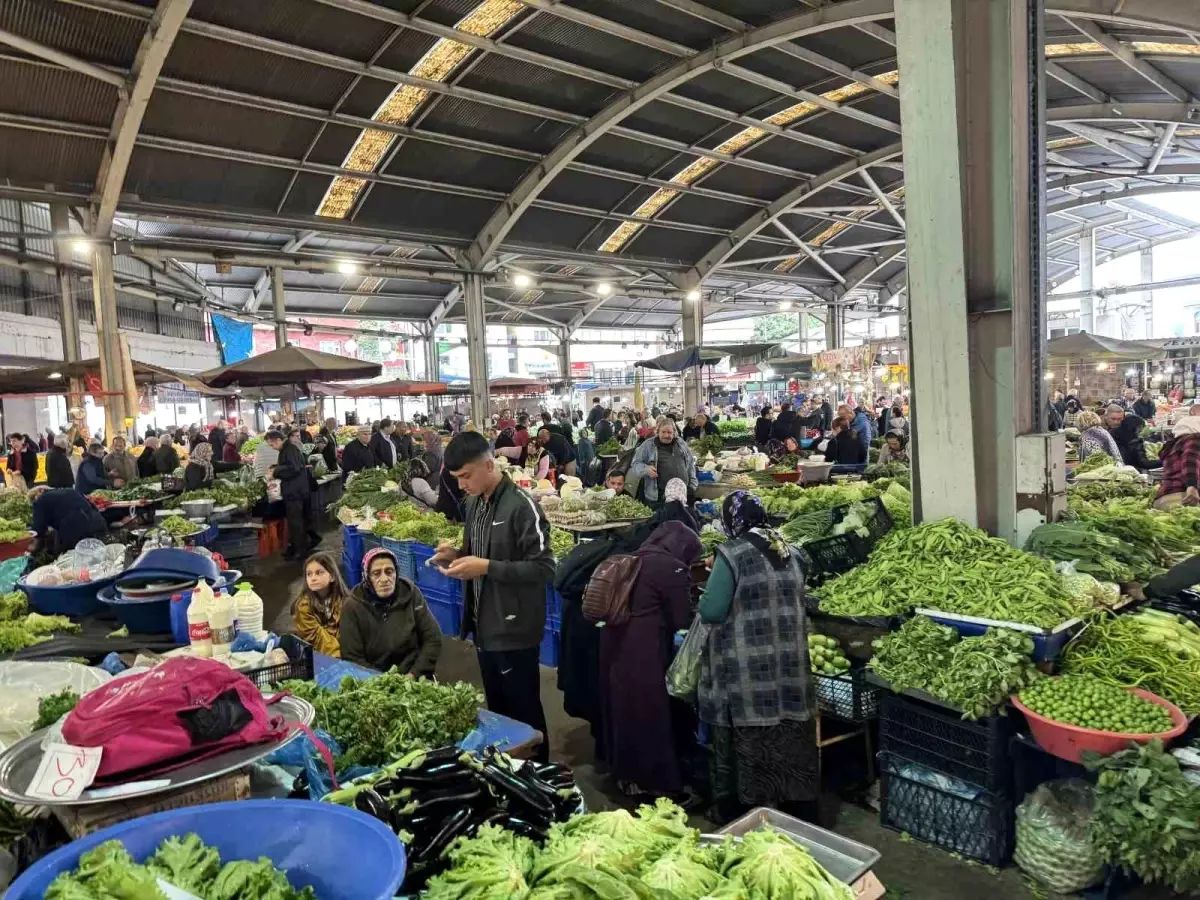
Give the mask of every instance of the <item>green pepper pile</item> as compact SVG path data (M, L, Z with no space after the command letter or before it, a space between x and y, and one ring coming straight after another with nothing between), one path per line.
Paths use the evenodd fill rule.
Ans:
M923 616L915 616L896 631L874 641L875 653L869 665L872 670L889 682L894 690L918 689L960 709L964 719L976 719L990 714L1007 701L1008 697L1034 683L1040 676L1031 659L1034 648L1032 638L1020 632L995 627L978 637L961 638L957 631Z
M946 519L888 533L879 542L866 563L814 590L823 612L843 616L891 616L920 607L951 613L1052 628L1088 610L1088 605L1070 596L1050 562L1019 550L977 528L973 528L955 520Z
M575 543L574 535L570 532L552 525L551 530L551 549L554 556L560 560L564 558L574 549Z
M200 533L205 530L205 526L194 522L177 515L172 515L158 522L157 527L161 528L174 537L189 537Z
M1095 470L1116 464L1115 460L1107 453L1100 451L1093 451L1087 457L1075 470L1077 475Z
M182 503L195 500L213 500L217 506L234 505L246 510L265 495L265 483L257 480L244 485L235 485L220 481L214 483L213 487L191 491L169 498L163 504L164 508L179 508Z

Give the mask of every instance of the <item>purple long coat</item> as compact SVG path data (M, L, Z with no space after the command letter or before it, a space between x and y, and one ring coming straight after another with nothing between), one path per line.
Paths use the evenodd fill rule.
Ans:
M643 561L631 597L631 617L627 625L602 628L600 638L600 687L605 754L615 778L656 794L672 794L682 790L681 774L673 736L669 696L665 687L665 674L672 657L674 632L689 625L690 564L701 555L701 545L695 532L679 522L668 522L657 528L636 555Z

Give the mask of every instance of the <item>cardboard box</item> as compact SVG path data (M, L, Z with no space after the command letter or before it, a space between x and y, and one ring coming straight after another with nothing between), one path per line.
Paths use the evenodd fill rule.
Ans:
M871 870L858 879L853 886L856 900L879 900L885 896L886 891L884 887Z

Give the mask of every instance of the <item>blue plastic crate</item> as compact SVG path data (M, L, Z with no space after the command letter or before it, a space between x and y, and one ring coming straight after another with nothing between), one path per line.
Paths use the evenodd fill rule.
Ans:
M539 650L539 662L543 665L554 668L558 666L559 654L559 645L560 635L558 631L553 630L548 623Z
M434 566L425 565L424 560L432 556L432 548L425 548L430 550L429 554L423 558L414 553L416 573L415 581L422 591L433 590L456 598L461 605L463 595L463 589L462 582L448 577ZM423 545L414 545L418 547Z
M546 622L546 627L557 633L561 633L561 618L560 616L547 613Z
M1036 662L1055 662L1067 643L1084 627L1080 620L1071 620L1050 631L1041 633L1025 632L1033 639L1034 651L1031 658ZM1004 627L1004 622L974 622L955 617L923 613L939 624L954 628L964 638L983 635L989 627Z
M364 550L362 536L355 525L343 525L342 531L343 545L342 564L343 574L348 586L353 587L361 581L361 568Z
M450 600L445 600L426 594L425 599L443 634L447 636L456 637L460 633L462 611L461 605Z
M416 571L413 550L414 542L406 540L399 540L386 537L381 537L380 542L381 546L393 553L397 561L398 575L411 581L416 581Z

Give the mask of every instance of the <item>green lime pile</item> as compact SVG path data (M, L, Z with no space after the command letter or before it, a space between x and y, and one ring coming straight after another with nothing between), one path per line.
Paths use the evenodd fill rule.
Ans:
M1171 730L1174 724L1171 714L1163 707L1121 688L1088 676L1068 676L1041 679L1019 694L1021 702L1034 712L1046 718L1083 728L1123 734L1155 734Z
M811 632L808 636L808 641L811 671L815 674L831 676L846 673L850 668L849 661L843 652L837 640L831 637Z

